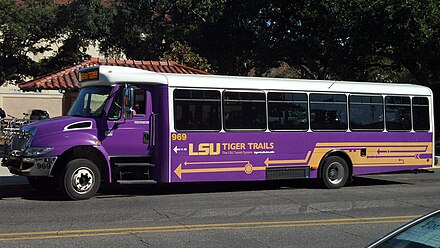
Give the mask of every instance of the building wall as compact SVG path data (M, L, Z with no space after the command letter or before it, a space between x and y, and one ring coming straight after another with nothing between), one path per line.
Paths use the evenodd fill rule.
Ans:
M23 113L27 113L33 109L40 109L48 111L51 117L61 116L63 112L62 111L63 95L57 91L53 90L45 90L41 92L22 92L17 86L13 85L0 86L0 106L4 109L6 113L12 116L19 118L23 118Z
M37 62L41 61L43 59L47 59L53 56L58 52L59 48L63 45L64 39L60 39L55 42L49 43L46 41L42 41L36 44L35 47L45 46L49 45L51 49L42 53L28 53L28 56L33 60ZM90 55L92 57L98 57L102 55L99 51L99 43L95 41L94 45L93 43L89 45L86 49L86 54Z

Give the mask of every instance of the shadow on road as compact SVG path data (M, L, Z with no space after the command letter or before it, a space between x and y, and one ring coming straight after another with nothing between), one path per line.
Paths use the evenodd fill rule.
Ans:
M29 186L25 186L27 187L21 187L4 189L0 189L0 201L9 198L15 198L19 197L23 199L29 200L46 201L64 201L68 200L56 191L55 190L49 191L39 191L34 189Z
M321 181L317 179L300 179L296 180L271 181L259 182L227 182L205 183L166 184L162 185L138 185L134 186L120 185L112 185L101 187L99 198L111 197L110 195L126 196L147 195L163 195L182 194L205 193L238 192L249 191L272 190L308 189L319 189L326 190L322 185ZM356 177L351 184L350 184L345 187L350 187L371 186L405 184L405 183L395 181L361 177Z
M151 185L103 185L99 193L95 198L117 198L138 196L159 195L188 194L206 193L233 192L272 190L310 189L320 189L325 190L318 179L300 179L298 180L270 181L262 182L231 182L197 183L173 184ZM0 200L8 198L20 197L27 200L46 201L63 201L67 200L58 193L54 191L38 191L33 189L29 186L25 187L0 190ZM384 180L375 178L363 177L355 177L352 183L344 187L354 187L373 186L388 185L405 184L405 183L389 180Z

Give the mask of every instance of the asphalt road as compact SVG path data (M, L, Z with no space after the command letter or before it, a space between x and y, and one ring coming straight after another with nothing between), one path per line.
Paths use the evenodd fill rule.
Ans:
M0 189L0 247L268 247L363 247L386 233L418 216L440 208L440 170L435 169L433 173L390 174L359 177L350 186L337 190L320 189L317 181L311 180L288 182L254 183L224 183L148 186L131 186L105 187L97 197L86 201L65 201L49 193L40 193L29 188L19 189Z

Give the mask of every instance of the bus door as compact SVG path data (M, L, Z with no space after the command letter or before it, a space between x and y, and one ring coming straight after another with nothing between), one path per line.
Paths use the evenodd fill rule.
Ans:
M124 120L122 106L123 108L123 87L120 87L115 94L113 98L113 101L108 111L107 125L108 127L105 134L105 138L102 143L109 155L113 157L145 157L150 155L150 148L149 144L150 136L150 116L152 111L151 108L151 93L145 89L136 88L134 89L133 118Z

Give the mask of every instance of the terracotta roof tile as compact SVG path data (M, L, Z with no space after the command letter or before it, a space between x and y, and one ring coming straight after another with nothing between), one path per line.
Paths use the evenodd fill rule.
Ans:
M209 74L207 72L186 66L177 63L173 61L166 62L162 61L150 61L128 60L102 59L103 58L92 58L76 65L53 72L49 74L37 77L35 79L21 83L17 86L24 91L31 91L47 89L55 90L74 89L79 89L78 74L79 70L85 67L99 65L115 65L120 66L133 67L155 72L187 74Z

